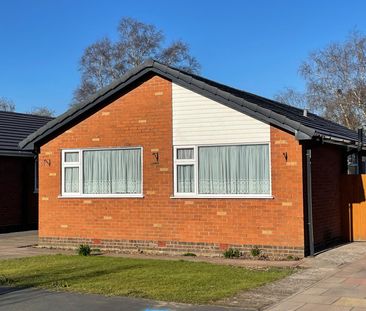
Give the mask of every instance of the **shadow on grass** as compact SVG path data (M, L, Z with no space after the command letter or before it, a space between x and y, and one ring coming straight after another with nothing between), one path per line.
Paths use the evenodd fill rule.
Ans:
M67 283L70 282L82 283L94 278L102 276L106 277L108 275L127 270L143 268L141 265L131 265L127 266L120 266L113 268L104 268L91 266L87 266L83 268L78 267L74 268L57 267L53 267L48 270L44 270L30 273L29 275L20 275L16 277L11 277L9 280L9 285L23 287L40 287L54 289L68 288Z
M51 292L37 290L36 288L42 288L52 291L56 291L60 290L65 291L69 286L68 282L86 283L91 279L101 276L105 276L126 270L137 269L141 268L141 265L128 265L115 267L101 268L100 266L88 265L84 267L79 266L71 268L58 264L41 271L30 271L28 275L20 275L15 277L7 278L3 284L0 284L0 307L4 307L8 305L12 305L51 294Z

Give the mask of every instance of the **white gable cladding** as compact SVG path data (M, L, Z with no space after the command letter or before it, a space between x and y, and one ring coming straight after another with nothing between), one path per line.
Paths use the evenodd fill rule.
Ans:
M270 126L267 124L239 112L173 83L172 88L173 118L173 145L180 145L209 144L248 143L270 142Z

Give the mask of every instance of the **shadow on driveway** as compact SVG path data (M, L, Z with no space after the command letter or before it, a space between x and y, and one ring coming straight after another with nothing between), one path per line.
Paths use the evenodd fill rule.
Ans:
M0 287L0 311L66 311L78 311L82 310L95 311L99 310L124 311L151 311L155 310L164 311L191 311L195 310L200 311L246 311L251 309L230 308L215 306L203 306L157 302L144 299L137 299L125 297L106 297L97 295L81 294L61 292L53 292L40 289L28 288L4 287Z

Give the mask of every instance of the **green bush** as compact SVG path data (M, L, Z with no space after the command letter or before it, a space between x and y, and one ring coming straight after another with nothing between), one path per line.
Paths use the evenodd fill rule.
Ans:
M239 258L240 256L241 255L239 250L235 248L228 248L223 254L225 258Z
M251 254L253 257L257 257L261 254L261 250L256 246L251 249Z
M196 254L189 252L185 253L184 252L183 256L192 257L196 257Z
M78 255L83 256L90 256L91 254L91 249L89 245L85 244L81 244L78 249Z
M4 275L0 275L0 285L10 285L14 282L13 281Z

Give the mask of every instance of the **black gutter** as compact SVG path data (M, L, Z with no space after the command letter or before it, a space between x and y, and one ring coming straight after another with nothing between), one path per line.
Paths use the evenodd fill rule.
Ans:
M310 256L314 256L315 251L314 250L314 239L313 224L312 203L312 186L311 165L311 149L309 148L310 149L306 149L306 186L307 184L306 192L307 198L306 202L307 222L308 237L309 249L309 254Z
M18 157L32 157L34 156L32 152L30 151L12 150L0 150L0 156Z

